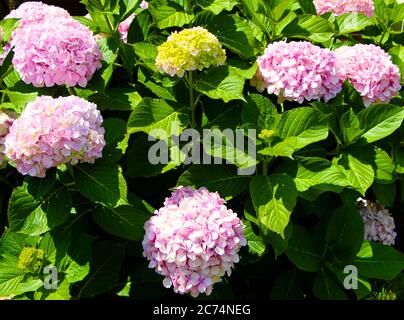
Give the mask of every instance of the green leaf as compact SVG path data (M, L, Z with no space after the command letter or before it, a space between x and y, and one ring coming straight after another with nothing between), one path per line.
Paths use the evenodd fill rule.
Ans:
M388 207L392 207L393 206L396 195L397 192L395 183L385 184L383 184L376 182L371 186L375 195L375 198L383 205Z
M319 271L323 264L323 258L321 254L312 239L309 232L303 227L299 225L294 225L294 230L292 235L289 240L288 247L286 250L286 254L289 259L301 270L309 272L315 272Z
M142 43L135 43L130 45L134 47L134 52L138 57L144 61L150 60L154 63L157 57L158 53L158 47L155 45L151 43L146 43L140 42Z
M14 293L17 289L20 283L23 281L24 277L24 273L20 270L17 268L13 268L0 264L0 297L5 297L9 296L14 295Z
M212 99L222 99L226 103L232 100L245 100L243 96L243 91L245 80L236 70L237 69L227 66L220 66L222 67L211 68L208 70L199 74L195 75L193 85L194 89L206 95Z
M159 139L165 140L172 135L179 136L183 129L187 127L189 122L189 116L187 108L183 106L179 106L159 99L144 98L137 106L130 116L128 123L128 131L131 133L140 132L144 132Z
M259 256L261 256L265 253L266 249L266 246L261 236L255 234L253 230L251 222L247 220L244 220L243 223L245 227L243 233L244 231L244 235L247 240L248 247L250 252L255 254Z
M335 32L333 24L322 17L314 15L301 15L286 26L282 31L282 35L286 37L293 38L300 38L310 40L316 42L326 42L333 36Z
M147 11L143 11L138 15L136 15L136 20L135 18L130 26L128 33L128 43L130 43L143 42L147 37L149 33L149 31L153 23L152 18L149 12Z
M285 252L288 246L288 244L289 240L293 233L293 225L294 224L290 223L286 226L284 233L284 238L279 234L268 229L264 226L260 225L262 236L262 237L266 243L268 243L273 247L276 259L278 257Z
M218 104L208 104L203 106L202 122L201 126L205 129L210 129L217 128L222 130L229 129L236 130L241 122L240 115L241 110L236 106L228 105L224 108L218 107ZM217 102L221 105L225 106L224 102Z
M69 281L65 279L60 283L58 284L58 288L54 291L49 293L46 297L45 300L59 300L57 301L65 300L69 300L71 299L70 290L70 285Z
M223 10L230 11L232 10L235 5L239 3L239 1L237 0L197 0L196 3L202 8L210 11L214 14L216 15L220 14Z
M360 128L360 124L358 116L353 112L352 108L351 108L341 116L340 121L340 126L344 143L345 145L349 145L355 141L363 132L364 131Z
M374 171L371 165L364 162L351 154L345 153L333 159L333 164L337 165L338 170L344 175L350 186L358 191L363 195L365 195L366 190L371 186L374 180Z
M216 127L214 127L202 136L202 142L205 152L213 158L215 163L217 163L215 158L221 159L225 159L227 164L233 164L240 168L244 169L248 171L246 174L254 174L256 166L258 162L255 153L255 131L254 136L249 132L247 137L245 132L238 130L235 131L230 129L221 130Z
M251 64L247 62L236 57L227 60L227 64L231 67L242 77L247 80L249 80L253 78L257 71L258 67L257 61L256 63Z
M95 162L95 164L80 164L73 167L72 173L79 192L89 199L95 202L100 202L109 207L114 207L118 205L127 203L127 187L125 179L122 174L122 168L115 164L115 163L102 159Z
M196 188L205 187L213 192L219 192L220 196L226 200L228 200L243 192L248 186L249 181L251 178L247 176L238 175L236 169L233 167L222 165L194 165L182 174L177 183L178 186L192 186Z
M243 12L249 20L259 27L263 31L267 34L272 34L272 32L275 28L275 23L271 20L269 10L268 3L263 0L242 0L241 2L243 6Z
M161 140L157 142L147 140L151 137L143 134L142 135L136 136L131 147L130 148L127 153L127 175L130 177L151 177L169 171L178 167L184 162L186 155L180 150L178 146L171 142L171 139L167 142ZM156 156L158 156L159 164L151 163L149 153L156 144L159 148L156 152Z
M326 139L328 136L328 131L327 118L318 110L308 107L299 107L286 112L282 116L277 128L276 137L278 138L278 142L274 139L274 143L272 147L265 148L258 153L270 156L277 156L292 157L294 152L312 143Z
M140 95L135 91L133 91L133 88L114 88L107 91L102 95L94 95L89 98L89 100L97 104L98 109L103 110L111 110L132 111L138 104L142 99Z
M360 13L348 13L336 17L336 22L339 32L339 34L347 34L360 31L367 27L368 26L373 24L372 20L368 17Z
M297 189L300 192L304 192L312 189L323 192L330 191L338 193L341 192L344 187L349 186L349 184L344 174L339 170L335 164L323 158L315 157L298 157L297 160L287 160L282 165L277 168L277 172L284 172L293 178Z
M144 233L144 223L151 217L144 208L126 205L113 208L109 208L98 204L92 212L92 216L95 222L99 225L106 231L112 234L129 240L140 241L143 239Z
M241 116L243 123L251 123L257 126L257 130L268 129L275 129L279 123L280 117L278 113L275 105L266 97L262 95L258 94L250 94L246 97L246 101L247 102L243 103L242 109Z
M313 292L315 296L319 299L326 300L347 300L347 296L344 292L332 278L323 270L317 276L314 282L313 288Z
M375 145L365 145L363 146L359 145L355 145L347 149L347 150L351 155L362 162L366 164L371 165L375 173L375 180L381 183L388 183L392 182L394 178L394 174L395 166L392 159L390 157L384 150Z
M394 148L393 149L393 156L394 162L396 166L395 171L400 174L403 174L404 172L404 148L401 148L397 146Z
M12 88L18 83L21 81L19 74L18 75L17 71L13 70L12 72L7 75L4 79L4 83L6 84L7 88Z
M133 282L129 281L125 284L125 285L123 289L117 293L118 296L123 297L130 297L131 291L133 290L134 284Z
M8 18L0 21L0 25L2 32L2 36L0 40L5 42L9 42L12 33L19 25L19 19L13 18Z
M15 188L10 198L8 209L8 218L10 231L18 231L25 234L33 235L39 235L48 231L63 223L68 219L72 206L69 192L64 185L58 184L48 193L42 197L35 198L28 190L27 183L22 186Z
M183 8L179 5L172 1L169 1L167 5L161 5L153 3L150 3L149 10L153 17L156 22L158 28L165 29L171 27L181 27L186 24L190 23L193 20L194 16L185 12Z
M365 142L370 143L381 139L388 136L401 126L401 124L404 118L404 107L399 107L394 105L388 104L376 104L368 107L359 113L359 119L364 132L361 136Z
M123 155L122 150L118 149L118 143L123 139L126 132L126 122L118 118L108 118L103 122L103 126L105 129L105 133L104 137L106 142L106 144L103 150L103 157L110 160L114 161L118 161Z
M91 248L91 243L94 238L86 234L79 234L73 238L70 246L67 253L67 257L63 261L63 267L60 268L66 273L66 278L70 283L74 283L82 281L90 272Z
M404 81L404 46L402 45L394 45L389 51L389 53L392 58L392 62L398 66L400 70L401 78L401 83L403 83Z
M332 216L327 229L326 240L328 244L336 255L341 259L352 259L360 249L364 238L364 227L362 218L355 206L350 206L346 205L335 210Z
M387 153L382 149L376 146L374 146L374 150L375 154L374 159L374 163L375 177L376 181L383 183L388 183L392 181L393 181L394 176L395 166L393 161Z
M89 276L84 281L79 293L79 297L93 297L107 291L116 286L119 280L119 274L125 251L123 246L110 241L103 241L96 246L93 251L93 257Z
M359 274L375 279L392 280L404 269L404 254L390 246L383 245L378 243L365 241L360 251L357 255L357 258L353 260L353 264L358 268Z
M290 268L288 270L282 271L275 281L271 291L271 299L278 300L303 300L304 296L303 280L297 268Z
M81 16L73 16L74 19L78 21L85 26L87 26L91 31L95 32L99 30L98 26L97 25L94 21L89 18Z
M58 232L58 228L57 230L50 232L46 233L41 239L39 243L39 249L44 250L44 256L46 260L54 265L59 268L60 266L59 264L61 259L65 256L68 248L71 242L71 234L72 233L68 232L62 235L62 234ZM59 269L62 271L62 268Z
M371 284L367 281L367 279L361 276L355 276L355 274L351 273L352 274L345 273L340 269L332 265L327 265L327 268L333 272L338 279L340 284L340 285L344 285L344 281L348 275L351 277L352 281L356 281L358 286L357 289L349 289L354 291L357 297L357 299L362 299L370 294L372 290Z
M25 181L27 185L27 190L32 196L36 198L44 196L52 189L56 182L56 172L53 170L49 170L45 178L40 178L28 176L26 176Z
M39 247L45 251L45 256L46 260L55 265L60 273L71 283L82 281L88 274L90 270L91 250L91 244L93 238L86 234L72 234L64 228L62 233L61 230L56 230L50 233L47 233L41 240Z
M35 292L42 287L43 287L43 281L39 279L34 277L29 277L31 278L25 279L19 283L17 287L14 291L13 294L16 295L20 295L29 292Z
M246 58L253 58L258 51L256 48L258 44L253 32L247 21L236 15L228 15L224 16L210 16L210 19L202 25L215 35L223 46L240 55ZM203 0L207 2L211 0Z
M317 14L315 6L312 0L298 0L299 4L304 13L309 14L315 15Z
M1 255L5 252L7 252L11 254L11 255L18 256L22 250L26 245L29 241L31 238L35 239L34 242L36 241L36 237L30 237L24 234L9 231L9 232L3 234L1 238L0 239L0 255ZM9 265L12 264L11 262Z
M153 93L159 98L164 99L170 101L176 102L177 100L175 97L173 88L169 86L170 87L167 87L163 85L157 84L153 78L156 74L155 72L154 74L147 70L143 67L139 67L138 72L138 78L137 80ZM164 78L169 81L171 81L167 78Z
M276 0L268 2L268 4L270 8L269 12L273 20L277 22L281 20L281 18L285 16L285 14L289 13L295 3L287 0Z
M11 103L16 107L15 111L20 112L22 112L27 103L34 101L38 95L38 93L37 92L31 93L23 93L15 91L4 90L3 92L5 92L9 98Z
M252 179L250 185L250 190L251 196L259 221L269 229L274 232L279 233L284 239L284 231L289 222L290 215L296 203L297 193L296 187L292 179L285 174L274 174L270 176L257 176Z

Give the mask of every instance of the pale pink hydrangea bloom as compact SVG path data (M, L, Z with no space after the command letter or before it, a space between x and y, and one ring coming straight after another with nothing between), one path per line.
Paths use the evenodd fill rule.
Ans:
M372 17L374 13L374 7L373 0L313 0L314 4L316 8L317 14L321 15L322 14L327 12L331 12L337 15L341 15L345 13L361 13L369 17Z
M133 21L135 17L135 15L133 14L130 16L125 20L119 24L118 29L122 41L126 43L127 41L128 33L130 26Z
M131 24L135 18L135 14L133 14L129 16L129 17L119 24L118 29L120 36L122 41L126 43L127 41L128 34L129 30ZM148 9L149 5L147 1L142 1L140 4L140 8L144 9Z
M143 0L140 5L141 8L144 9L148 9L149 5L149 3L147 1Z
M5 112L0 110L0 168L2 168L7 164L4 160L4 153L5 147L4 145L5 139L8 133L9 133L9 129L12 124L14 119L13 118L10 114L11 113Z
M45 4L41 2L32 1L23 3L17 8L11 11L4 19L14 18L19 19L19 24L16 30L14 30L11 36L10 42L3 47L3 51L0 55L0 65L2 65L5 58L9 52L13 45L12 40L13 42L14 35L19 29L23 28L31 23L40 24L49 19L53 20L59 18L69 18L70 14L65 9L55 6Z
M18 30L14 37L13 41L15 45L14 50L13 64L16 71L20 74L21 78L25 83L32 84L37 87L60 85L65 85L71 87L78 85L84 88L97 69L101 68L101 63L102 55L91 31L74 19L68 18L65 19L59 18L57 22L51 20L46 20L40 24L30 24L23 28Z
M75 96L53 98L49 96L40 96L35 101L28 103L21 116L14 121L5 140L5 153L21 174L41 177L45 177L47 169L63 164L70 164L74 165L80 162L92 163L98 158L102 157L102 151L105 145L104 130L101 126L103 121L102 117L95 104Z
M67 10L56 6L50 5L45 4L39 1L30 1L22 3L18 8L11 11L4 19L10 18L14 18L23 19L20 22L20 26L26 23L31 22L42 22L52 17L66 17L64 18L71 17Z
M398 67L392 63L391 58L383 49L375 45L369 44L357 44L353 46L344 46L335 50L337 65L341 73L343 78L348 80L361 95L366 106L376 102L389 102L392 97L398 94L401 88L400 81L400 71Z
M269 94L276 94L282 99L297 101L301 103L305 100L317 100L324 99L326 102L335 97L342 89L342 80L336 66L334 53L327 49L323 49L308 42L289 42L280 41L268 45L263 56L258 58L258 71L251 84L257 87L258 90L262 91L266 88Z
M394 245L397 233L394 231L395 227L394 218L390 215L389 211L382 206L361 198L358 198L358 203L359 211L361 215L364 222L365 232L365 240L376 241L386 245Z
M143 241L144 255L150 262L148 267L155 268L156 272L164 276L163 285L168 288L172 286L175 292L181 294L189 293L195 297L202 293L210 294L214 283L219 282L226 273L230 275L235 263L239 261L238 253L241 247L247 244L243 232L243 225L241 221L233 211L225 206L225 202L217 193L209 192L205 187L195 191L188 187L179 187L164 203L164 207L160 208L145 224L145 236Z

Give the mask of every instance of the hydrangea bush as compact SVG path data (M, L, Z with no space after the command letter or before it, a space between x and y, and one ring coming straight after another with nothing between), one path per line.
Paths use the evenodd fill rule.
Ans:
M404 4L393 0L293 0L171 1L82 0L88 13L74 17L64 9L36 1L25 2L0 21L1 48L0 63L0 298L37 300L102 298L125 299L281 299L403 299L404 239L404 99L402 86L404 82ZM57 289L47 290L44 286L46 265L56 266L60 278ZM344 288L346 265L358 268L358 289Z

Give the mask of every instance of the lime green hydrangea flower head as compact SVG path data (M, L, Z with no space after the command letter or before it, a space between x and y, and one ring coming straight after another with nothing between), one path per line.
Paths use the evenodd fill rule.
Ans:
M40 249L36 249L32 247L24 247L19 256L18 265L18 267L22 270L34 273L38 272L42 264L42 262L44 258L44 250Z
M274 136L275 132L274 130L263 129L260 133L259 132L258 138L262 140L266 140L269 139Z
M190 29L186 29L180 32L174 32L168 37L167 41L158 47L158 55L156 61L156 65L161 71L165 72L171 76L183 77L186 71L200 70L214 66L219 66L224 64L226 60L226 53L217 38L207 30L201 27L195 27Z

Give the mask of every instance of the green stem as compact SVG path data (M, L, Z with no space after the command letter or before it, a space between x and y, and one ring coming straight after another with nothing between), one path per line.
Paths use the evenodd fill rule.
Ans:
M191 124L192 128L196 129L197 128L197 124L196 109L197 104L195 101L193 85L193 77L192 72L191 70L188 74L189 95L190 100L191 120Z
M264 160L263 167L263 176L267 176L268 172L269 164L269 162L265 161Z
M107 23L109 29L112 35L114 33L114 29L108 17L109 16L104 16Z
M284 113L284 106L283 101L281 104L280 102L281 108L281 113Z
M67 90L70 95L75 95L75 93L72 87L70 87L66 86Z

